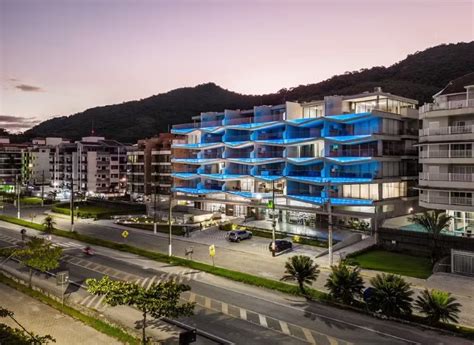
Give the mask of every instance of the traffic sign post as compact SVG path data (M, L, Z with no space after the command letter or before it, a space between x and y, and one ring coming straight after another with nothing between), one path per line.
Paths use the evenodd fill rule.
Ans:
M69 281L69 271L61 271L56 274L56 281L57 285L60 285L61 287L62 304L64 305L64 296L65 292L64 285L66 285Z
M121 235L124 240L125 242L127 238L128 238L129 234L130 233L126 230L124 230L121 234Z
M212 260L213 266L214 267L215 265L214 258L216 254L216 252L215 245L213 244L209 246L209 254Z

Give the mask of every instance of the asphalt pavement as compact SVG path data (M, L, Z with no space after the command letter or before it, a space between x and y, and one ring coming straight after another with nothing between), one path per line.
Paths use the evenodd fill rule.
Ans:
M376 319L365 315L286 295L237 283L205 273L186 268L154 262L134 255L103 248L95 248L97 255L85 257L79 248L84 244L54 236L53 241L65 249L61 269L67 268L70 272L71 279L80 284L89 277L98 278L105 274L117 279L136 281L144 287L166 280L172 279L191 286L191 292L184 294L183 298L197 303L195 315L180 320L201 330L237 344L301 344L305 343L324 344L470 344L465 339L451 337L436 331L431 331L390 321ZM19 240L19 227L3 223L0 229L0 244L4 246L13 244ZM85 295L80 303L84 306L106 312L109 307L103 305L101 299L96 296Z

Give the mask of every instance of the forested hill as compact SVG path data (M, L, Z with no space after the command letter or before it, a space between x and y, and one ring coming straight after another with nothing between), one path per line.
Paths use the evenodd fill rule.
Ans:
M222 111L226 109L247 109L259 104L278 104L288 100L316 100L328 95L341 95L373 90L377 86L381 86L384 91L419 100L422 103L427 101L450 81L474 70L474 42L436 46L410 55L405 59L389 67L375 67L358 71L345 73L315 84L303 85L288 89L283 89L273 94L255 96L238 94L222 88L213 83L202 84L195 87L180 88L140 100L89 109L83 112L68 116L47 120L24 133L27 138L38 136L59 136L76 139L89 134L93 123L97 134L126 142L134 142L138 139L152 136L160 132L167 131L171 124L191 122L191 117L206 111Z

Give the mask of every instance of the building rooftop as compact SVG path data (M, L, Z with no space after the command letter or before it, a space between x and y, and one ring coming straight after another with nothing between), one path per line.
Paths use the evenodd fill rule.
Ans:
M458 93L462 93L466 92L465 86L474 85L474 72L467 74L451 81L450 81L446 87L436 94L435 93L434 97L444 95Z

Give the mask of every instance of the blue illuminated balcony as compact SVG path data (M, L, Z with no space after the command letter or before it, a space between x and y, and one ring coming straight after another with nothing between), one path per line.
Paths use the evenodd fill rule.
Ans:
M324 118L322 117L318 117L320 118L302 118L287 120L285 122L290 125L295 126L300 126L300 127L324 123Z
M206 149L217 148L223 146L223 143L221 142L215 142L211 143L204 143L184 144L176 144L172 145L172 148L181 149Z
M222 161L224 159L220 158L208 158L210 159L202 158L184 158L180 159L172 159L173 164L174 163L189 164L194 165L209 164L218 163Z
M331 121L336 122L349 123L358 122L358 121L370 119L373 115L372 113L368 112L364 112L362 113L354 113L348 114L332 115L326 116L325 119Z
M357 135L337 136L326 136L325 139L331 141L339 143L358 143L370 141L374 140L373 135L369 134L365 134L367 135Z
M330 198L331 205L338 206L373 206L373 200L367 199L342 198ZM312 204L318 205L322 205L327 202L327 198L318 196L298 195L288 195L288 197L294 200L300 201Z
M226 159L230 162L242 164L251 165L258 165L271 163L284 162L284 158L280 158L276 157L278 158L232 158Z
M290 163L297 165L304 165L313 164L319 162L323 162L324 158L322 157L288 157L287 160Z
M231 181L232 180L240 180L240 179L248 177L248 175L232 174L199 174L203 177L213 180Z
M226 191L226 193L238 196L249 199L258 200L263 199L267 199L272 198L272 194L270 193L256 193L245 191Z
M357 164L371 161L374 157L327 157L325 158L327 161L334 162L340 164Z
M171 176L178 179L187 180L199 178L201 177L196 173L186 173L182 172L184 173L172 173Z
M322 177L300 176L287 176L288 180L305 183L322 184L328 184L326 183L335 184L350 184L369 183L374 180L370 178L344 177Z
M186 194L199 195L214 194L219 193L223 193L223 191L221 190L215 190L199 188L190 188L180 187L171 188L173 192L178 192Z
M271 146L273 145L276 146L285 146L302 144L306 144L309 142L316 141L317 139L311 137L309 138L304 138L284 139L280 139L260 140L255 140L256 143L263 144Z

